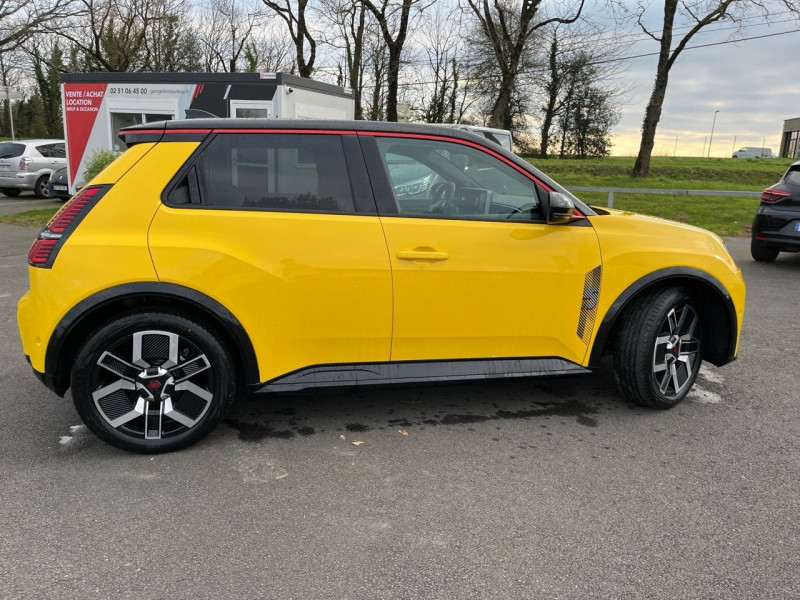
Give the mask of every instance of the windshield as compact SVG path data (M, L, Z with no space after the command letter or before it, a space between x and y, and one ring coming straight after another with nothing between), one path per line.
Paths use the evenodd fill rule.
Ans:
M0 159L4 159L18 157L22 155L25 149L25 145L16 143L5 142L0 144Z

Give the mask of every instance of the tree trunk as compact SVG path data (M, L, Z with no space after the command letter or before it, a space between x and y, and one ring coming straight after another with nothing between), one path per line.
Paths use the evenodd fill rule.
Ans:
M387 77L386 119L388 122L397 122L398 118L397 111L398 89L400 64L402 46L393 44L388 47L389 53L389 57Z
M680 50L681 46L676 49L675 54L671 59L672 34L678 0L667 0L664 4L663 30L661 34L659 55L653 91L647 106L642 127L642 134L639 152L630 176L637 177L644 177L648 175L656 130L662 111L672 61ZM688 34L682 42L683 46L690 36Z
M648 176L651 157L654 146L654 139L662 111L668 80L668 71L666 68L659 72L647 107L642 127L642 133L639 152L631 174L634 177L643 177Z
M498 95L493 107L489 122L489 127L499 128L508 130L512 130L511 97L515 79L513 78L509 79L503 77Z

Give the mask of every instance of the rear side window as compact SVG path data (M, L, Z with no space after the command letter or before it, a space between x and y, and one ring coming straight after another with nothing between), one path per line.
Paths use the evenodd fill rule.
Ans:
M13 158L17 157L22 156L25 149L25 145L21 144L5 142L0 144L0 159Z
M800 166L792 168L788 171L784 178L786 182L791 184L800 186Z
M36 146L36 150L44 157L55 158L66 158L65 144L47 144L45 145Z
M193 165L199 181L200 193L203 205L224 208L237 208L282 211L303 211L333 213L354 213L354 202L340 137L335 135L295 134L234 133L217 135L204 149Z

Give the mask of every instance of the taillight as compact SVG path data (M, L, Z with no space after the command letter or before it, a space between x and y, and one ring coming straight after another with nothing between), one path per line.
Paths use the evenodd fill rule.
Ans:
M790 192L785 191L772 188L768 188L763 191L761 197L761 201L765 203L776 203L787 198L791 195Z
M87 187L77 194L61 208L40 233L29 250L28 257L28 264L35 267L51 268L59 250L67 238L91 209L110 188L110 184Z
M21 158L18 168L19 171L26 171L28 170L28 166L33 162L33 159L29 157Z
M100 187L93 187L82 191L67 203L51 220L47 225L47 229L54 233L63 233L66 229L97 194L102 193Z
M38 238L34 242L28 254L28 258L29 264L36 266L44 266L47 262L56 244L60 240L57 238L50 238L46 239Z

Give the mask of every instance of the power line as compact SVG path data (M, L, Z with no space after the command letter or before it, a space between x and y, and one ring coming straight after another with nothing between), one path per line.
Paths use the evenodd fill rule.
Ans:
M785 35L800 32L800 29L749 37L691 46L687 46L684 51L728 44L755 40ZM642 54L618 57L587 62L587 65L593 65L624 61L653 56L658 56L660 52L652 52ZM433 81L417 82L399 83L398 85L403 87L425 85L434 85L439 82ZM477 81L491 79L494 77L485 76L483 77L475 77L468 79L471 81ZM546 73L546 69L537 69L526 72L529 74Z

